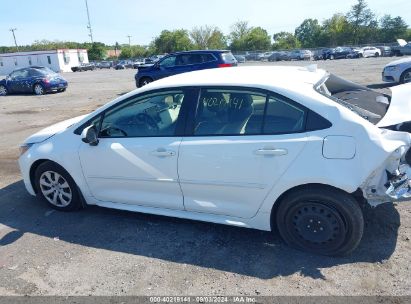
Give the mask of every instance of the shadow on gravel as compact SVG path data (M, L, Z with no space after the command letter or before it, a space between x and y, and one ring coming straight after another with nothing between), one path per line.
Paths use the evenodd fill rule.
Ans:
M371 89L382 89L387 88L398 85L399 84L393 83L380 83L376 84L372 84L365 86Z
M268 279L278 276L286 276L297 273L314 278L325 279L320 269L346 264L361 262L374 263L389 259L396 247L398 228L400 224L399 214L393 206L388 203L366 212L366 225L363 239L358 249L350 256L342 258L332 258L308 254L291 249L282 242L278 235L260 231L158 216L92 207L73 213L54 212L38 199L27 194L21 180L0 190L0 223L16 230L4 236L0 241L0 246L10 246L25 233L29 233L51 238L58 237L60 240L85 246L155 258L176 263L181 263L235 273L263 279Z

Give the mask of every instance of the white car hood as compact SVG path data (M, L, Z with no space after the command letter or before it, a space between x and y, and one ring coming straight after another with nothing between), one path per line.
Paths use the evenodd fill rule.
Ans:
M43 141L58 133L67 129L67 128L83 119L83 118L88 115L84 115L66 120L55 124L43 129L32 135L27 138L24 142L25 143L38 143Z
M411 121L411 83L406 84L399 85L390 88L392 93L391 101L387 112L383 118L378 122L377 127L384 127L396 125L404 122Z
M406 64L407 63L411 64L411 58L407 57L408 58L404 58L393 61L387 64L385 67L390 66L402 64Z

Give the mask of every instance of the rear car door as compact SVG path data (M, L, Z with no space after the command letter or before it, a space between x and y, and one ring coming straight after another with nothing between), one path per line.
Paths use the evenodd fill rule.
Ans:
M252 89L227 87L217 88L202 88L195 116L191 129L191 134L183 138L180 148L179 163L178 169L181 187L184 197L184 203L186 210L191 211L245 218L253 217L269 192L304 147L306 140L304 129L306 110L294 102L282 96Z
M177 163L182 130L185 122L184 113L184 106L190 98L190 90L177 89L147 93L133 97L105 111L101 118L97 117L90 123L99 126L99 142L97 146L82 143L79 150L81 165L91 193L98 201L105 202L156 207L171 209L183 209L183 198L178 181Z

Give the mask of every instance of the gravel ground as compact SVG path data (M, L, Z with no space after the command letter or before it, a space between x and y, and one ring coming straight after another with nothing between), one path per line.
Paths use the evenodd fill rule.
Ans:
M91 207L77 213L61 213L48 208L44 203L26 193L17 167L18 146L27 136L52 123L83 114L134 88L134 70L104 70L91 72L65 74L70 86L67 92L42 96L19 95L0 98L0 229L0 295L234 295L411 295L410 251L411 247L411 204L407 202L394 206L386 204L367 212L365 233L359 248L351 256L343 258L329 258L307 254L288 248L276 234L205 223ZM318 66L354 81L379 89L389 87L381 83L381 69L391 58L364 59L318 62ZM303 65L308 63L286 62L281 64Z

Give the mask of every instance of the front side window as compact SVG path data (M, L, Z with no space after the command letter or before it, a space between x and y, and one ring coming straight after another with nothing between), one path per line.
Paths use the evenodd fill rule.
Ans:
M230 90L206 89L201 91L194 129L194 135L248 135L261 133L264 112L266 100L266 95L261 93L243 90Z
M14 72L10 74L10 78L15 79L24 78L28 76L28 71L26 70L17 70L19 71L14 71Z
M100 137L143 137L174 136L181 106L185 96L183 91L176 91L157 93L135 99L127 102L107 111L104 116L101 126L100 133Z
M176 60L176 56L172 56L168 57L161 61L160 64L161 67L165 67L166 68L175 66Z

